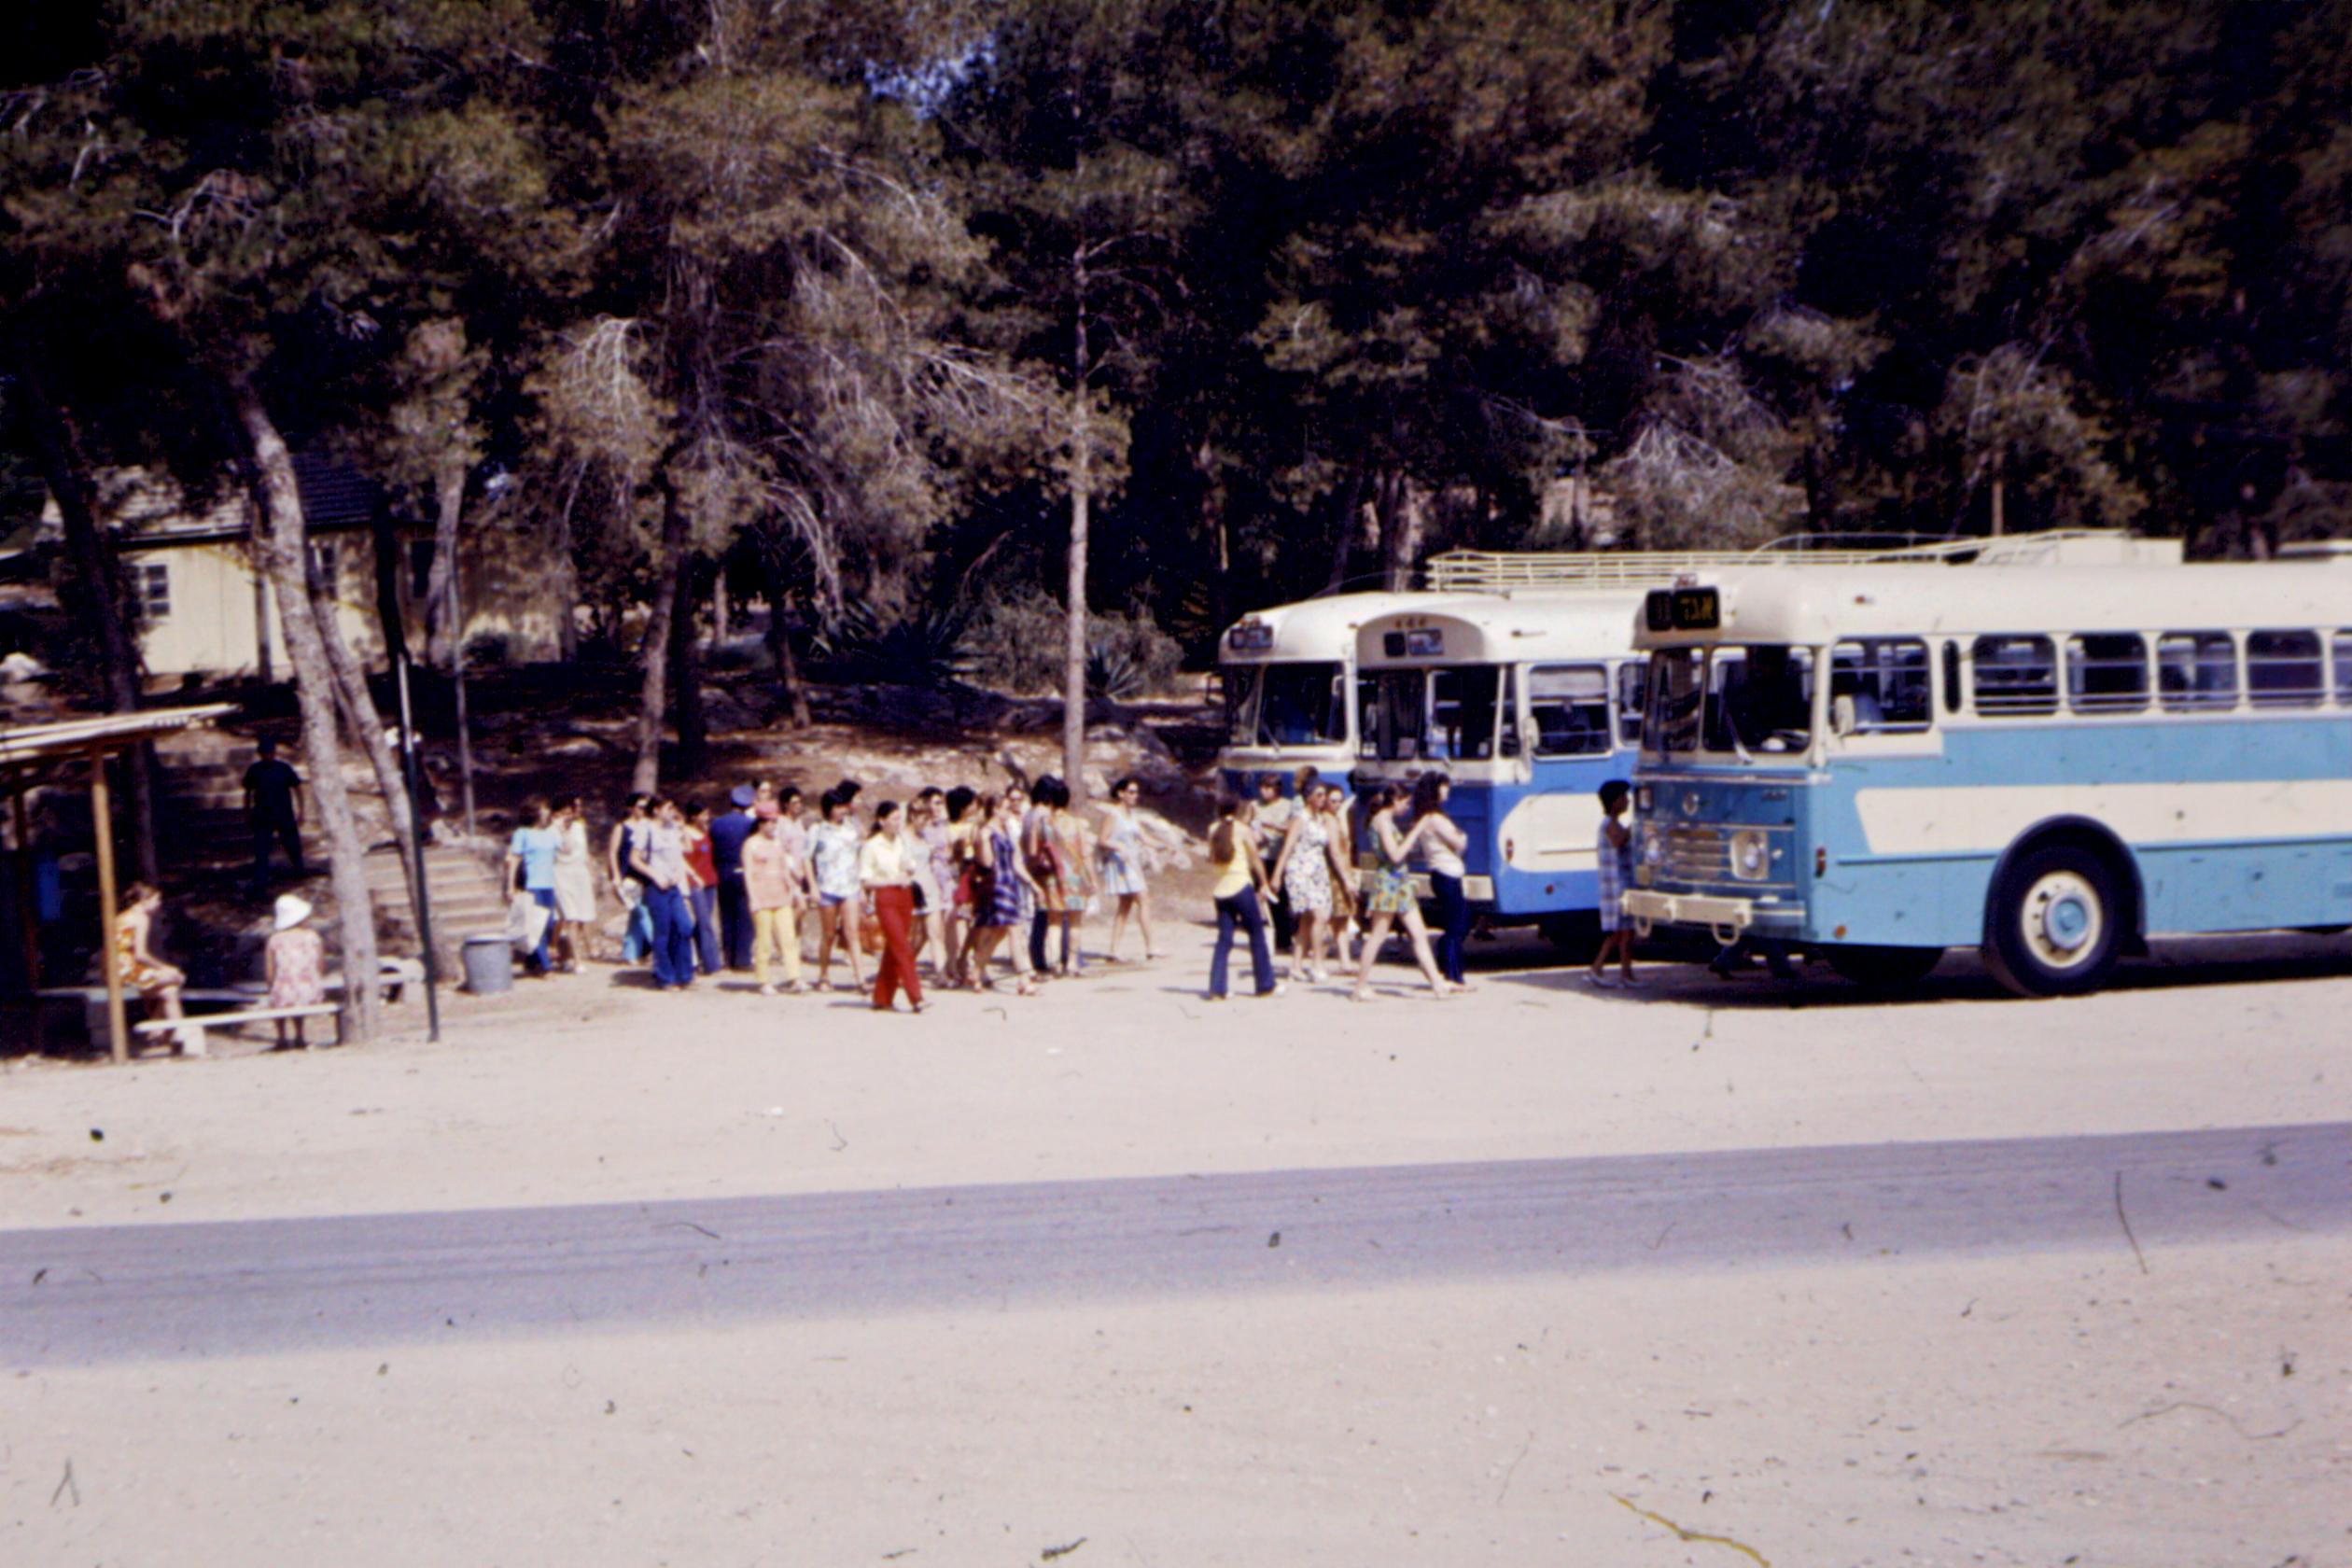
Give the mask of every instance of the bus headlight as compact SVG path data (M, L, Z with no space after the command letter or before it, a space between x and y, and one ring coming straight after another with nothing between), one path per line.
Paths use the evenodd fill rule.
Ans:
M1664 838L1654 825L1645 822L1637 828L1635 848L1637 861L1642 864L1655 866L1664 860Z
M1769 869L1770 854L1766 835L1759 831L1743 829L1734 832L1729 842L1729 863L1733 876L1739 880L1757 881L1764 879Z

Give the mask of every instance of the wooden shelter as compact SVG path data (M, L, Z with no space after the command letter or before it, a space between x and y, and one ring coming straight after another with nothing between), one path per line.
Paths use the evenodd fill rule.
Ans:
M111 1052L117 1061L128 1060L129 1042L122 982L112 954L118 911L114 837L106 760L124 750L175 732L208 724L237 710L231 704L212 705L108 715L0 730L0 793L6 794L20 851L30 847L27 793L36 786L82 784L89 791L101 910L101 948ZM30 990L40 989L39 957L25 875L27 857L20 852L19 897Z

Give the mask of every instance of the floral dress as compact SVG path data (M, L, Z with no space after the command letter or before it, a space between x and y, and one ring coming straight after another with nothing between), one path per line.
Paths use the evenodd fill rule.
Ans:
M1058 890L1058 899L1049 895L1049 909L1056 913L1084 914L1089 907L1097 887L1093 865L1096 857L1094 836L1084 821L1066 809L1056 809L1045 828L1052 843L1059 876L1053 888Z
M268 1007L278 1008L315 1005L324 1001L323 962L323 940L316 931L299 928L274 932L267 942L270 978Z
M1106 830L1100 841L1103 894L1115 897L1142 896L1147 890L1144 871L1144 846L1141 825L1132 812L1121 806L1108 813Z
M1328 915L1333 907L1333 888L1329 864L1330 832L1318 815L1309 811L1298 816L1296 833L1284 871L1284 892L1295 914Z
M134 917L128 913L118 917L115 949L116 966L120 983L144 994L160 988L169 982L162 967L143 961L137 955L137 931L134 928Z
M1399 915L1416 906L1409 872L1403 862L1392 858L1383 836L1376 826L1373 833L1377 864L1365 875L1365 910L1368 915ZM1397 832L1392 823L1388 832L1392 835Z

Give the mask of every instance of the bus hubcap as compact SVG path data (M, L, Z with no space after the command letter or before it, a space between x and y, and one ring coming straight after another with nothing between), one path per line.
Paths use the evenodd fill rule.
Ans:
M2029 890L2022 914L2023 932L2029 947L2041 962L2053 969L2066 969L2087 960L2097 949L2104 928L2104 911L2097 890L2085 879L2073 872L2055 872L2039 878Z

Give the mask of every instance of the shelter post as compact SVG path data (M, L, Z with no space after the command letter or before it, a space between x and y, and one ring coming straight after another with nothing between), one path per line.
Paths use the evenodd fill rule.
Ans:
M34 1048L36 1054L45 1049L45 1019L39 998L42 979L31 848L31 838L27 793L30 787L25 774L12 769L7 779L14 833L15 860L14 889L25 967L26 993L31 1004Z
M91 813L94 833L102 924L101 957L106 989L106 1007L112 1057L118 1063L128 1060L128 1034L120 964L117 953L118 897L109 788L105 771L106 753L103 748L92 748L87 754L91 767Z

